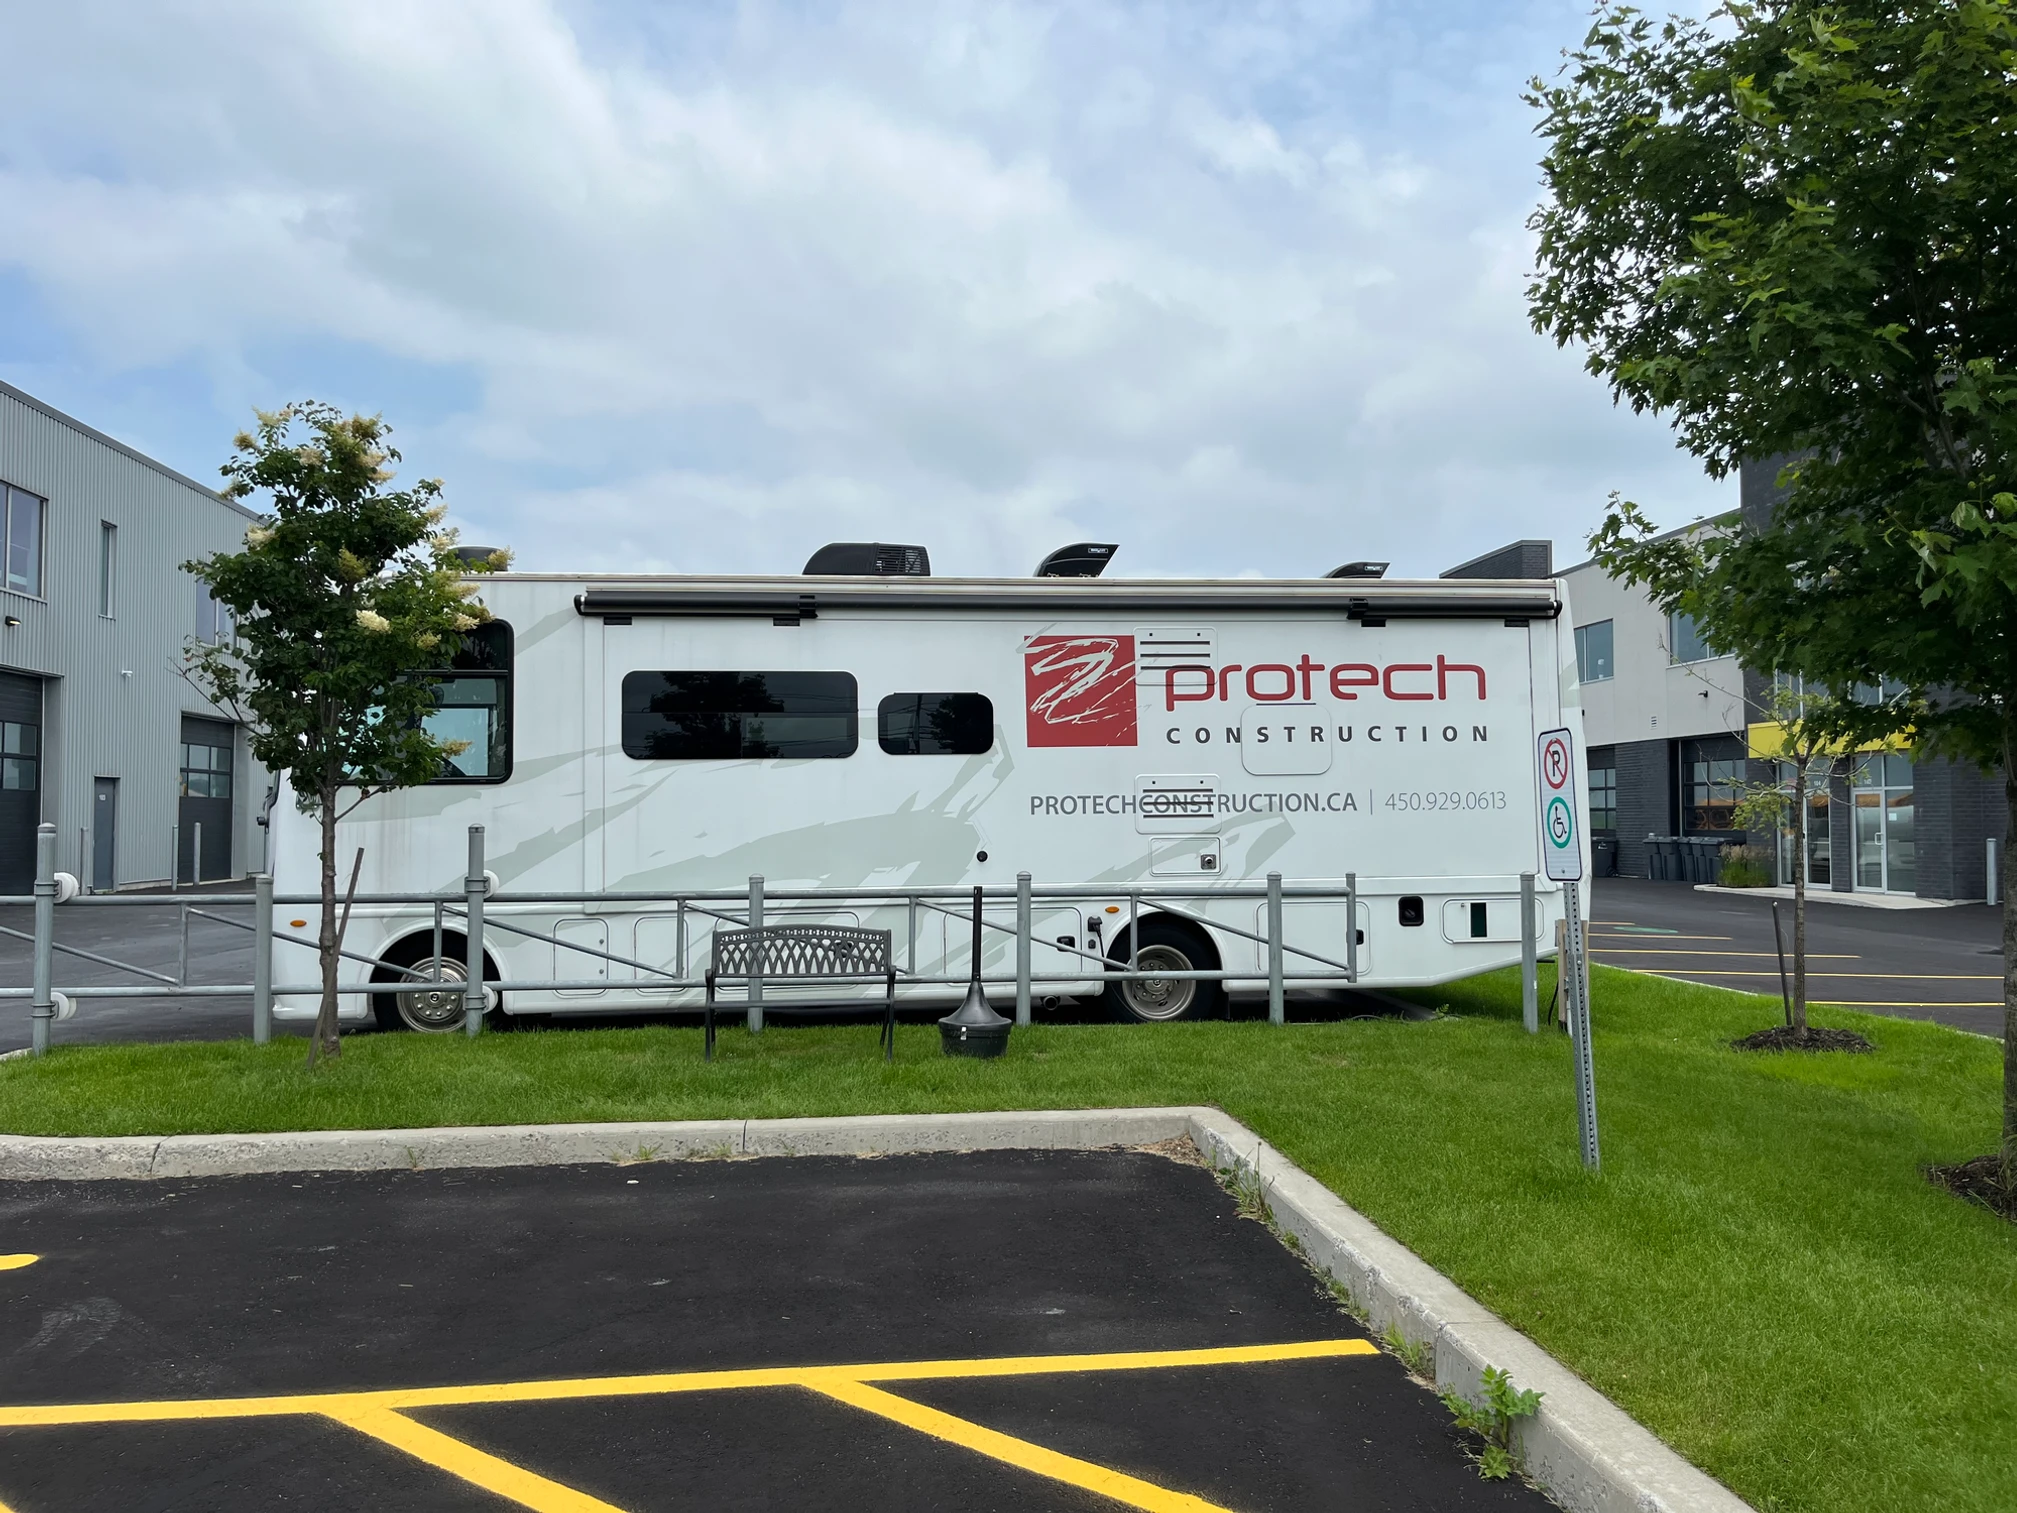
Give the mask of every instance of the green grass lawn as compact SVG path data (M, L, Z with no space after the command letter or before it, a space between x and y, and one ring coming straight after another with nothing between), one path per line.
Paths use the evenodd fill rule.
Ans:
M1234 1114L1761 1509L2009 1513L2017 1494L2017 1228L1927 1185L1920 1168L1991 1150L1998 1126L1999 1045L1930 1025L1828 1010L1816 1021L1859 1029L1878 1045L1874 1056L1760 1056L1729 1051L1731 1037L1777 1022L1778 1002L1597 968L1595 1053L1605 1169L1593 1178L1578 1165L1567 1040L1520 1031L1515 976L1501 973L1422 995L1452 1012L1436 1022L1218 1023L1153 1027L1041 1026L1017 1033L1008 1056L993 1064L943 1059L932 1026L902 1026L894 1068L875 1059L873 1026L728 1033L714 1066L702 1065L698 1031L660 1027L456 1037L368 1036L348 1040L338 1066L307 1075L301 1042L87 1047L0 1065L0 1129L21 1133L94 1134L1211 1103Z

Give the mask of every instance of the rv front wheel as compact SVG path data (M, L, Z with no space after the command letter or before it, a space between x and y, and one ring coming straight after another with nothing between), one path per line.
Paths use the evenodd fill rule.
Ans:
M1110 982L1102 994L1111 1016L1123 1022L1163 1022L1210 1017L1220 1012L1224 993L1218 981L1145 975ZM1142 921L1135 965L1141 973L1213 970L1219 965L1209 946L1188 928L1171 920L1153 918ZM1117 953L1119 962L1125 965L1125 953Z
M404 948L387 953L382 959L388 964L374 972L374 981L387 982L428 978L428 984L406 992L373 995L375 1012L380 1029L443 1033L462 1028L465 1008L463 985L468 975L457 938L444 937L442 958L437 962L426 937ZM496 971L486 955L486 976Z

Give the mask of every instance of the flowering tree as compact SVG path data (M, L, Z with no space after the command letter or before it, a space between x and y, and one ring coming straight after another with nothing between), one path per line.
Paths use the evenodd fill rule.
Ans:
M271 771L287 776L301 811L317 817L321 834L319 947L322 997L308 1059L339 1054L336 987L342 935L336 903L338 821L378 794L431 780L467 743L435 739L424 723L436 707L435 689L419 672L446 665L459 636L488 619L443 520L440 482L426 479L405 490L388 489L399 454L384 443L390 430L378 417L345 416L331 406L305 401L259 417L256 431L237 435L232 458L222 469L230 498L267 494L272 511L246 534L244 549L184 563L236 617L236 636L220 643L192 642L186 651L191 679L247 726L252 753ZM474 568L482 572L507 565L500 552Z

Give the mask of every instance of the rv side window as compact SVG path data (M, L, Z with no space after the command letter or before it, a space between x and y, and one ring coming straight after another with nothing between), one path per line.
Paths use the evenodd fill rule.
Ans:
M625 675L622 686L622 745L626 754L639 760L721 760L778 758L846 758L858 747L857 681L845 672L637 671Z
M883 751L892 755L979 754L992 749L994 729L992 703L984 694L964 692L894 693L881 700L878 710L878 739Z
M439 740L466 742L465 750L447 760L436 783L501 782L510 776L512 761L511 725L513 632L507 623L492 619L466 634L448 669L429 675L435 686L437 710L422 721L429 733Z

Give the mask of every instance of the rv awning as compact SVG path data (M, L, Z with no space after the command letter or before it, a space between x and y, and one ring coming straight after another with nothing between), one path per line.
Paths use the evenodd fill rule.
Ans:
M1553 584L1474 584L1462 588L1398 584L1377 590L1362 580L1300 580L1262 585L1249 582L1196 583L1055 579L1024 582L818 579L735 584L701 581L688 584L589 586L574 599L578 612L585 617L680 617L810 619L829 611L865 611L884 614L941 614L960 611L1015 612L1052 616L1091 613L1206 613L1214 611L1330 615L1365 622L1405 619L1554 619L1562 608Z

